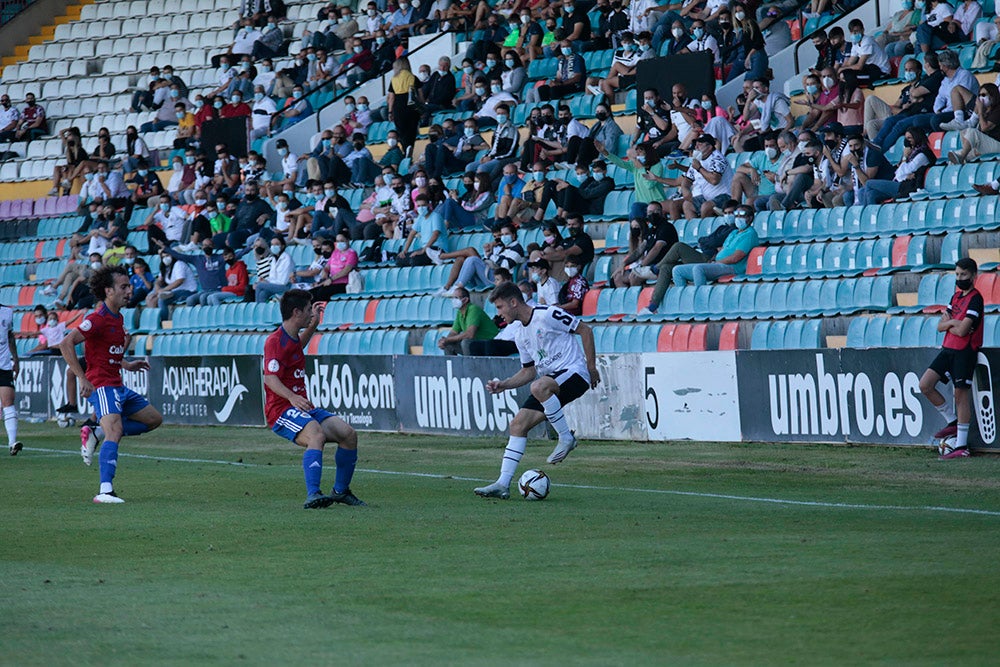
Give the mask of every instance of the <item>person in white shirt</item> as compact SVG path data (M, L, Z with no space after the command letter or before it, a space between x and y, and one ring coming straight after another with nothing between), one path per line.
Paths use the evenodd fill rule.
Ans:
M517 100L510 94L502 90L502 83L498 80L494 80L490 82L490 90L491 94L484 102L482 107L475 115L477 122L480 127L488 126L495 123L497 118L496 109L499 104L507 104L512 107L517 104Z
M550 276L551 269L551 265L547 259L539 257L528 263L530 281L535 285L536 299L540 305L559 305L558 297L561 286L558 280Z
M861 82L872 82L884 78L890 74L891 68L888 57L884 49L873 37L866 35L863 22L859 19L854 19L849 22L850 39L853 45L847 58L838 70L855 70Z
M151 308L159 307L161 321L171 320L169 306L175 303L182 302L197 292L198 287L195 270L186 262L175 262L172 256L165 249L161 249L160 254L161 272L155 283L154 290L146 297L146 306Z
M233 43L229 48L228 53L236 55L251 55L254 43L262 37L262 33L254 25L252 19L246 18L241 21L242 27L237 33Z
M257 65L257 74L252 83L255 88L261 87L265 95L269 95L273 90L276 74L273 69L273 62L269 59L261 60Z
M708 134L704 134L695 141L690 167L684 176L692 182L690 199L685 197L682 204L684 216L689 220L698 217L712 217L716 215L715 208L722 210L730 195L733 177L733 170L721 151L717 150L715 138Z
M717 66L721 64L720 51L718 43L715 37L708 33L705 22L699 19L694 21L691 28L692 40L684 49L688 52L710 51L713 56L713 64Z
M21 117L21 113L12 103L7 93L0 96L0 141L10 142L14 141L16 133Z
M522 292L513 282L506 282L494 289L489 298L508 325L520 355L522 369L509 378L490 380L485 387L490 393L497 394L531 384L531 394L510 423L510 435L503 455L499 478L492 484L474 489L474 493L480 497L509 499L509 486L527 446L527 435L531 429L547 420L559 435L559 442L546 461L551 464L559 464L577 445L563 412L563 408L600 383L593 333L589 326L565 311L555 306L532 308L525 303ZM574 336L580 336L579 344Z
M299 169L298 164L299 160L297 155L291 152L285 139L279 139L275 144L277 152L281 160L283 176L281 180L269 182L266 187L268 194L272 197L283 191L294 191L296 184Z
M255 88L251 119L252 123L251 138L253 140L267 135L269 131L272 116L277 112L277 107L273 99L267 96L265 87L258 84Z
M920 187L923 174L929 166L933 165L936 159L928 144L927 136L921 128L910 127L905 133L903 158L896 169L892 180L868 179L865 184L856 190L855 205L865 206L872 204L879 204L884 201L908 194Z
M295 267L294 261L286 251L286 242L281 235L273 237L270 241L270 252L275 259L266 280L257 282L254 287L255 293L255 302L260 303L268 302L272 296L279 296L291 288L291 282Z
M231 57L226 55L221 55L219 62L219 66L216 72L215 82L217 87L202 97L209 98L224 94L226 92L237 73L231 66Z
M973 28L982 14L982 6L973 0L965 0L955 9L945 0L929 0L933 8L927 13L925 21L918 26L915 32L916 45L925 53L938 50L950 44L967 41L973 37Z

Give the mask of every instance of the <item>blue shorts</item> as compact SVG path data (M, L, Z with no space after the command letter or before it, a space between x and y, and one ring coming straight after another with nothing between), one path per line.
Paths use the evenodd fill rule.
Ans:
M320 424L327 419L336 415L320 408L315 408L309 412L305 412L292 407L288 409L280 415L271 430L278 435L294 443L298 435L310 421L315 421Z
M135 413L150 405L149 401L144 397L136 392L124 386L107 386L94 389L88 400L95 409L97 421L100 421L103 416L110 414L118 414L126 417Z

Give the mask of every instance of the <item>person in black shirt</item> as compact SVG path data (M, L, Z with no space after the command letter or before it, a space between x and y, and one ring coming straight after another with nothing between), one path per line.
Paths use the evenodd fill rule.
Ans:
M557 275L562 276L562 264L568 256L576 256L580 266L587 267L594 259L594 246L592 238L584 231L583 216L579 213L573 212L566 215L566 228L568 235L557 246L545 248L542 252L542 256L552 264L550 275Z
M430 117L434 112L453 109L456 90L455 76L451 73L451 60L447 57L441 57L438 62L438 69L433 72L428 81L423 84L418 91L418 95L424 105L424 114L421 121L422 126L429 125Z
M612 282L615 287L642 286L648 280L657 279L652 267L657 266L670 248L680 240L675 227L665 215L659 202L652 202L647 207L645 219L630 220L630 238L629 253L626 257L623 264L612 276Z
M589 49L592 37L590 20L583 8L576 5L574 0L563 0L562 4L563 10L563 18L562 27L565 35L564 39L571 43L575 53L581 53ZM554 52L546 55L557 55ZM553 45L546 48L555 48Z
M585 214L599 214L603 212L604 204L606 197L615 187L614 179L607 175L607 164L602 160L597 160L591 163L590 173L585 166L577 165L576 170L577 186L561 179L555 180L556 190L554 198L557 205L557 215L564 216L568 212L577 212Z

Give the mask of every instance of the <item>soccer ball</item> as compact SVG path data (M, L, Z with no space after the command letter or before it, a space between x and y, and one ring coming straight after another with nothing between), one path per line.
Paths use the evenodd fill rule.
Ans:
M66 428L74 426L76 422L74 418L63 414L59 414L56 419L57 423L60 428Z
M549 495L550 480L546 473L540 470L534 469L525 472L520 478L518 484L518 489L522 497L528 500L543 500Z
M954 436L950 436L940 440L938 444L938 451L939 455L943 456L951 452L955 446L958 439Z

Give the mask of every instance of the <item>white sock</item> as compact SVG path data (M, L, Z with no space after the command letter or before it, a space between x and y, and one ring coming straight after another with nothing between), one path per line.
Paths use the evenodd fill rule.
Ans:
M554 395L541 403L545 413L546 418L559 435L560 439L569 439L572 435L569 427L563 413L561 403L558 397Z
M501 465L501 471L497 483L507 486L510 484L519 463L526 449L527 437L510 436L507 446L504 453Z
M17 412L17 408L14 406L3 407L3 415L9 441L9 445L13 445L17 440L18 419Z
M103 440L104 438L104 434L103 429L102 427L98 425L98 426L94 427L93 431L98 440Z
M100 485L100 494L113 493L113 487L112 483L104 483L103 481Z
M956 448L960 448L967 447L970 424L966 423L960 423L957 425Z
M946 400L941 406L934 406L944 418L948 425L957 419L954 407Z
M965 122L965 114L964 110L959 110L954 112L954 120L961 122Z

